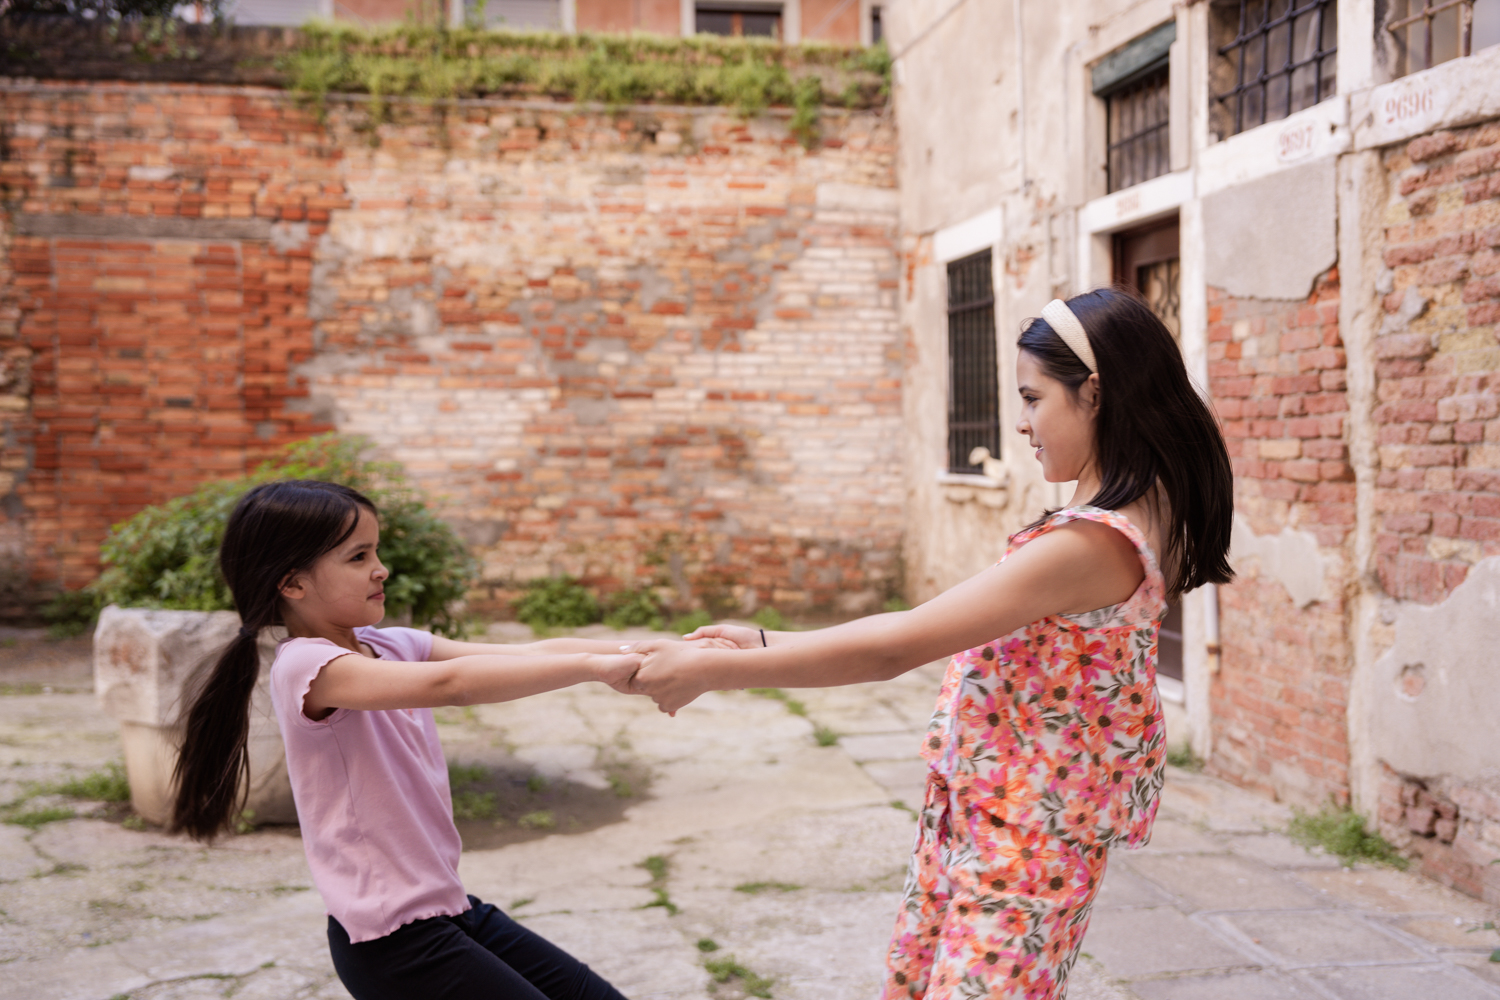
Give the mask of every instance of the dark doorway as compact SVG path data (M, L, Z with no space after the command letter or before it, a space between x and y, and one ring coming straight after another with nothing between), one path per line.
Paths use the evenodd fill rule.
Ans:
M1180 234L1178 218L1174 217L1118 234L1113 239L1114 282L1118 285L1130 289L1141 295L1181 345L1180 305ZM1174 679L1180 683L1183 679L1182 609L1180 601L1172 601L1161 626L1158 655L1158 676Z

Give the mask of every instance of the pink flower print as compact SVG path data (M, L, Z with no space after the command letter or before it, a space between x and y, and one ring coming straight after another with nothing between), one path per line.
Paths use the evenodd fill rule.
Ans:
M993 692L984 697L979 697L977 692L964 698L959 711L959 716L965 725L980 734L980 738L990 743L993 739L991 732L1004 724L1006 715L1011 709L1009 699L1002 700L1003 696Z

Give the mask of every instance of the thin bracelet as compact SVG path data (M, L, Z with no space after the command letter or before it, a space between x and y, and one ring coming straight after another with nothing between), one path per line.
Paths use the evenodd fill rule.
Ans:
M763 628L759 630L762 639L763 647L767 647L768 645L765 634L765 630Z

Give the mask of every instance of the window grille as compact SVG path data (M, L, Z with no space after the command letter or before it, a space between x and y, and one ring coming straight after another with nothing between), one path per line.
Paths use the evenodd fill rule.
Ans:
M1180 302L1180 259L1176 257L1142 266L1138 270L1138 287L1147 304L1180 343L1181 337Z
M1392 0L1387 28L1395 44L1395 70L1397 77L1420 71L1455 58L1467 57L1475 51L1500 42L1500 0Z
M1145 76L1103 95L1107 105L1108 191L1114 192L1168 172L1170 168L1169 127L1169 75L1167 66L1163 65Z
M698 4L695 9L695 32L738 37L762 37L780 39L782 13L780 4Z
M879 6L873 6L870 13L871 19L871 45L878 44L883 40L883 9Z
M992 457L1000 458L999 408L994 299L991 251L985 251L948 264L949 400L948 470L955 473L980 473L980 468L970 463L970 455L976 447L987 447Z
M1215 129L1221 137L1235 134L1314 105L1336 92L1337 0L1212 0L1211 26L1217 58L1212 69Z

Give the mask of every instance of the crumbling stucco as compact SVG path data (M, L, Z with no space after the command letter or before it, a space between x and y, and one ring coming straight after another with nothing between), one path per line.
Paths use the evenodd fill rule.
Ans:
M1305 299L1317 278L1337 261L1335 177L1335 158L1328 158L1304 166L1288 169L1264 178L1213 193L1203 199L1204 232L1210 235L1204 246L1205 284L1223 289L1235 297L1282 300Z
M1233 526L1230 559L1237 572L1242 571L1250 560L1254 560L1261 577L1275 580L1283 586L1299 608L1304 608L1322 597L1325 578L1325 567L1316 536L1287 527L1275 535L1257 535L1245 519L1236 515Z

